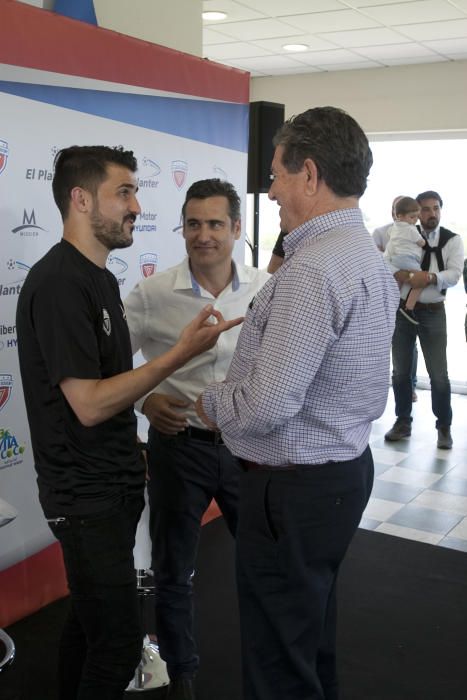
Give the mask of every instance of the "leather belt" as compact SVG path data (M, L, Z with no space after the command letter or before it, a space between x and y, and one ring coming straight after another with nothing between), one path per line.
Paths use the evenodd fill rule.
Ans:
M214 445L219 445L224 444L222 438L221 433L209 430L201 429L193 426L189 426L182 432L178 434L181 436L187 436L193 439L202 441L207 442Z
M248 460L240 459L240 464L242 468L245 472L254 471L296 471L304 467L306 468L309 465L298 465L294 464L278 465L272 465L262 464L254 462Z
M444 308L444 304L443 300L438 302L431 303L415 302L415 310L419 309L422 310L422 309L436 311L440 310ZM399 306L404 308L406 300L401 299Z

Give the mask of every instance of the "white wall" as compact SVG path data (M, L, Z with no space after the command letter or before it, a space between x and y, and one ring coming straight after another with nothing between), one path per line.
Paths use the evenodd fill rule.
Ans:
M116 31L121 33L197 56L202 56L202 0L94 0L94 6L99 26Z
M258 78L252 78L250 99L284 103L286 118L301 112L310 107L329 105L341 107L353 116L367 133L428 131L467 130L467 61L458 61L352 71L344 71Z
M99 26L147 41L188 53L197 56L202 56L202 0L94 0L94 8ZM20 0L25 3L48 10L53 10L54 0Z

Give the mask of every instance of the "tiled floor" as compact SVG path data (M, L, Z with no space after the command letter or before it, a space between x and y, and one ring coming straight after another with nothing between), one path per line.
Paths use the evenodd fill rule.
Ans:
M412 437L395 443L386 443L383 436L395 421L393 396L391 390L385 413L373 426L370 443L375 463L375 481L372 495L361 522L361 527L406 538L460 550L467 552L467 395L452 394L453 419L452 432L454 443L453 450L440 450L436 448L437 432L435 428L435 419L431 411L431 393L426 390L417 390L418 400L413 406Z

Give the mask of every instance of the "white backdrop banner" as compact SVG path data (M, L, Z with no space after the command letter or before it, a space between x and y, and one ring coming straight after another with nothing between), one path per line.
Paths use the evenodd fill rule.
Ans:
M142 211L135 228L133 247L110 254L107 265L117 278L123 299L140 279L179 262L185 251L179 216L187 187L196 179L218 177L231 181L245 200L248 126L248 75L206 61L77 22L22 4L2 0L2 33L9 38L0 49L0 215L2 242L0 267L0 587L7 595L0 596L0 627L56 597L52 581L55 572L44 572L40 555L54 543L38 505L36 481L17 358L15 316L18 295L29 269L61 236L61 220L52 198L53 158L59 149L70 145L121 145L134 151L139 163L139 199ZM243 244L238 243L236 255L243 260Z

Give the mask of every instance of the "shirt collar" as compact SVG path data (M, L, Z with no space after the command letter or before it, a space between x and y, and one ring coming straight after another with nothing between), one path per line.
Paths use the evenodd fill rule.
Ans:
M196 296L201 296L201 288L191 271L189 264L189 258L187 255L178 268L174 284L174 290L184 290L191 289ZM240 288L240 284L244 283L248 283L246 272L242 267L238 267L233 259L232 261L233 275L231 283L232 291L235 292Z
M423 227L421 227L421 232L424 237L428 240L431 238L431 240L435 240L439 236L440 226L439 224L436 228L428 232L423 229Z
M295 229L284 237L283 245L286 255L290 255L308 241L327 231L340 227L364 227L362 212L359 208L346 208L332 211L326 214L310 219Z

